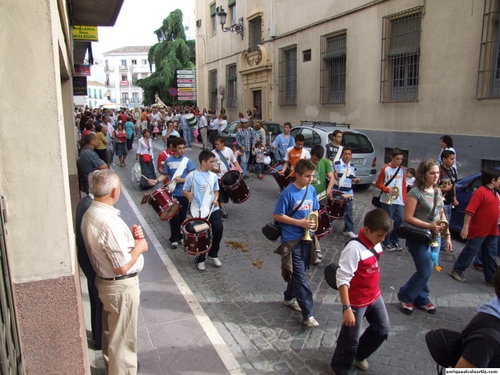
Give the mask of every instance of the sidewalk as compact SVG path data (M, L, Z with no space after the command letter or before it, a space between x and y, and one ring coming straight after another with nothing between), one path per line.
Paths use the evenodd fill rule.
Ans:
M145 255L145 266L140 275L141 303L139 311L138 338L138 354L140 365L139 374L242 374L240 367L194 295L180 274L146 221L140 213L131 198L126 187L122 183L122 194L115 207L121 210L121 216L128 225L141 224L150 248ZM92 340L89 340L89 359L91 366L91 373L97 375L105 374L105 367L101 352L91 349ZM85 276L81 273L84 304L88 332L90 329L89 306Z

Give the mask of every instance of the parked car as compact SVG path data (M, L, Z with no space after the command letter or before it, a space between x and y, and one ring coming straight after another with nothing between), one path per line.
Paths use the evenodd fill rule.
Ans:
M471 199L473 193L477 188L481 186L481 173L477 173L475 174L460 180L456 184L456 189L457 199L459 203L459 206L454 208L452 211L450 222L450 230L457 232L461 232L463 225L464 220L465 210ZM500 169L498 166L497 169Z
M361 180L359 186L366 190L377 176L376 163L376 155L374 146L370 139L365 134L350 128L350 124L316 121L318 122L306 121L301 121L301 124L292 127L291 134L294 138L299 133L305 136L305 140L304 147L310 151L313 145L320 144L325 148L326 153L326 145L331 142L330 138L335 130L341 130L343 134L342 146L350 146L353 150L352 163L357 169L356 174Z
M223 131L218 134L224 138L226 147L230 147L235 140L236 136L237 128L241 121L232 121ZM266 143L269 143L269 132L271 132L271 140L273 141L279 134L283 133L282 127L279 123L268 121L263 121L262 125L265 130L266 134Z

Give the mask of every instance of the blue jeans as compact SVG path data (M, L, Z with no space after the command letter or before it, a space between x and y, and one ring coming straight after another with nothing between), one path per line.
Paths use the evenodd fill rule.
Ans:
M406 240L406 245L413 259L416 268L416 272L411 277L404 286L400 288L398 295L399 300L406 303L411 303L420 306L424 306L431 302L428 297L429 293L429 286L428 282L431 276L434 264L430 256L431 252L431 248L429 245L422 243L418 243ZM440 242L440 238L437 238L438 242ZM440 245L436 246L439 250Z
M466 244L456 261L453 268L464 272L469 266L473 260L476 254L480 251L482 263L483 263L483 271L486 283L487 282L492 284L493 276L497 268L496 258L498 254L498 236L488 236L484 237L476 237L467 239Z
M355 359L362 360L366 359L378 349L387 338L390 330L390 322L382 296L379 296L371 305L360 308L353 308L353 312L355 316L355 326L349 327L342 325L335 350L331 362L331 369L338 375L347 375ZM361 336L361 332L364 316L369 324Z
M264 163L256 163L258 172L261 176L264 170Z
M311 252L312 242L305 242L301 241L292 248L292 258L293 272L291 281L288 283L286 291L284 293L284 299L288 301L295 297L302 311L302 315L305 320L312 316L313 300L312 292L306 279L306 269L308 266Z
M396 204L388 205L384 203L381 203L381 208L385 210L389 215L394 222L393 230L387 234L383 243L384 246L390 245L394 245L399 244L399 238L396 234L397 230L401 224L404 218L404 206Z
M353 199L351 199L348 204L345 212L344 219L344 232L354 232L353 214L352 209L353 211Z
M191 128L188 126L183 126L183 136L186 141L186 147L191 147L191 144L193 140Z
M246 175L247 171L248 162L250 157L250 151L245 151L241 156L241 163L240 163L242 170L242 175Z

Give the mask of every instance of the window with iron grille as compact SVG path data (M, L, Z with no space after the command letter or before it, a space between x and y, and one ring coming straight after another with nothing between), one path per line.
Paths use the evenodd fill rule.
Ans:
M138 80L138 75L136 74L132 74L132 85L135 85L137 80Z
M320 83L321 99L321 104L328 104L345 103L346 85L346 29L333 34L321 37L321 79Z
M261 17L257 17L249 21L249 52L252 52L257 51L258 48L257 45L261 44L261 34L262 32Z
M128 103L128 94L127 92L123 92L122 95L122 104L124 104Z
M217 22L216 5L215 3L211 5L210 6L210 10L212 29L212 36L215 36L217 33Z
M486 0L483 18L483 25L479 69L476 99L500 98L500 0Z
M279 105L296 105L297 99L297 48L295 47L285 49L281 49L279 54L280 58L279 65Z
M420 44L421 22L421 17L422 7L418 7L390 16L384 17L383 22L382 55L381 92L381 102L417 101L418 97Z
M208 83L209 93L209 107L212 108L217 108L217 70L212 70L210 71L209 72L209 79Z
M495 160L481 159L481 169L491 168L495 168L500 167L500 160Z
M394 148L385 148L384 155L384 163L390 163L392 160L392 152ZM402 165L403 167L407 167L408 165L409 155L409 151L407 150L401 149L402 152L403 150L403 158Z
M227 88L227 106L230 108L237 108L237 77L236 64L226 66Z

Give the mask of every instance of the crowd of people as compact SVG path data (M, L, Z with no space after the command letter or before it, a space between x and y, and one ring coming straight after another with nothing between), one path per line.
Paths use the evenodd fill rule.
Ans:
M319 211L337 196L342 196L346 203L343 234L351 239L341 253L336 279L343 310L343 321L330 367L333 374L348 374L352 364L363 370L369 369L367 359L387 339L390 328L389 318L378 286L380 271L378 260L383 251L390 253L407 248L414 262L416 271L398 291L400 310L410 316L416 307L432 315L438 311L429 298L429 281L440 251L452 251L449 223L452 207L458 205L455 185L457 180L456 155L451 137L443 136L439 160L429 159L422 161L416 170L402 166L404 153L400 148L392 148L391 161L382 167L375 184L380 190L379 207L368 212L359 231L353 227L354 187L360 180L351 161L354 149L342 145L343 134L339 129L335 131L326 147L315 145L310 152L304 149L304 135L291 136L291 123L284 123L284 133L269 141L259 127L258 108L241 115L235 142L230 149L219 134L228 124L224 111L215 116L204 110L181 108L166 110L144 109L140 114L106 111L76 115L76 126L81 136L81 148L78 162L82 191L94 193L94 201L84 199L92 213L77 213L82 238L79 247L86 247L96 275L99 296L110 291L109 280L122 282L134 290L139 286L132 280L142 268L142 253L147 250L140 227L124 228L112 207L120 194L119 179L113 171L104 171L113 165L114 155L118 156L121 168L126 166L126 156L133 150L134 138L139 132L143 136L136 142L135 159L141 170L140 187L147 189L163 182L165 187L180 206L179 213L169 220L171 249L177 249L183 240L182 225L189 212L193 218L201 218L211 224L211 247L210 252L196 255L194 260L197 270L206 272L206 261L210 260L214 267L222 267L219 253L223 230L223 218L227 218L228 193L220 184L221 178L231 170L239 171L243 179L248 177L248 165L251 155L255 157L258 168L258 177L262 179L263 156L269 146L282 166L271 172L285 179L273 213L273 219L281 224L281 243L276 252L282 256L282 275L287 285L284 295L284 305L302 314L303 324L310 329L320 325L313 315L313 296L305 273L309 265L319 265L323 258L320 241L314 234ZM483 271L486 285L493 285L493 276L497 268L500 172L494 168L482 171L482 185L474 194L466 210L461 237L468 241L449 274L457 281L465 282L464 271L473 263ZM105 346L115 345L114 336L130 335L103 321L106 339L102 339L103 353L108 356L110 373L121 373L115 362L124 360ZM408 238L403 246L399 229L404 224L427 231L433 238L425 241ZM199 134L202 145L198 158L198 168L184 153ZM156 127L164 143L164 149L154 161L152 136ZM103 308L106 317L113 314L101 297L102 307L94 297L95 309ZM187 118L192 114L198 118L196 129L189 124ZM370 324L361 335L361 323L365 317ZM105 223L95 215L99 212L111 218ZM106 233L106 240L99 240L99 231ZM134 368L129 356L125 362L129 368ZM137 310L136 303L127 308ZM116 228L109 227L116 220Z

